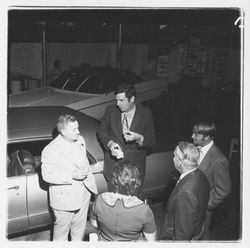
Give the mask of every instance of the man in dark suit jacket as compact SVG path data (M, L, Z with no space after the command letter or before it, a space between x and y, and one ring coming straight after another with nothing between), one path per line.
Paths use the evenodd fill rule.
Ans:
M145 176L146 156L146 149L152 146L155 141L155 134L152 113L149 109L141 106L137 106L135 102L136 96L136 92L135 87L131 84L120 84L115 92L116 106L111 106L107 108L100 125L97 134L105 150L104 171L104 175L108 183L110 181L110 177L114 166L118 159L127 159L134 163L140 170L143 176Z
M161 240L199 240L203 239L204 229L205 227L206 211L209 195L209 184L207 179L203 172L197 168L199 157L199 152L197 148L194 144L186 142L180 142L174 152L174 164L176 168L181 174L179 179L169 198L166 208L165 220L164 225L159 238Z
M201 121L194 125L193 130L192 138L194 143L199 147L200 153L200 158L198 168L204 172L208 179L210 186L210 195L207 208L206 226L205 239L208 240L210 239L209 234L209 228L211 220L211 216L213 211L218 205L224 201L231 191L231 181L229 173L229 163L228 161L220 149L216 145L213 141L213 138L216 131L216 127L214 123L210 121Z

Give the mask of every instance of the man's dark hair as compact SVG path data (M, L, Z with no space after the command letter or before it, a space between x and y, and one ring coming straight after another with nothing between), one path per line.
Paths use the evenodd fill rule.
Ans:
M123 83L121 85L120 83L116 89L115 88L114 94L117 95L117 94L125 92L125 96L130 100L130 99L133 95L136 99L136 90L134 85L133 84Z
M200 121L196 123L193 127L193 133L202 134L206 136L210 136L210 137L212 140L214 136L216 131L216 127L214 123L214 122L207 120L205 121Z

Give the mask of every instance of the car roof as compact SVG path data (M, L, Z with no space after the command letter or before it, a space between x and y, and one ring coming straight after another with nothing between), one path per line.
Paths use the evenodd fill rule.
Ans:
M103 159L103 153L101 148L97 140L96 133L97 129L99 125L99 121L78 111L72 109L67 107L61 106L32 106L28 107L23 107L9 108L7 113L8 137L8 143L16 143L30 140L35 140L52 139L54 133L56 129L56 124L57 120L60 115L69 114L74 116L78 119L80 133L85 139L88 151L97 159Z

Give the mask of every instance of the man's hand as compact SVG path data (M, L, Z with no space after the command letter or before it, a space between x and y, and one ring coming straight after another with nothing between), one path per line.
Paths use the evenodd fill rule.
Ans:
M143 137L142 135L131 131L126 131L128 132L124 133L124 137L127 142L134 141L138 142L136 143L142 142L140 141L144 138Z
M72 173L72 178L76 180L82 180L86 178L88 174L88 170L80 169L82 170L78 169L76 171L75 169Z
M117 157L115 158L119 159L124 157L124 155L121 148L117 143L113 142L110 146L110 149L112 156Z

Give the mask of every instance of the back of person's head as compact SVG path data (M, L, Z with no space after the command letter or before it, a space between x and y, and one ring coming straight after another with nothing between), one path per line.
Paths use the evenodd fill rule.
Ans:
M74 116L66 114L67 115L61 115L58 119L57 124L56 124L58 132L61 133L61 130L65 128L65 126L70 122L74 122L78 120L74 117Z
M185 165L189 167L196 167L198 164L199 159L200 155L199 151L197 147L197 146L192 143L183 141L182 141L178 143L178 147L179 147L181 154L182 152L182 157L180 158L182 162Z
M200 121L196 123L193 127L193 133L199 134L203 134L205 136L210 136L211 139L213 139L216 131L216 127L214 123L215 122L213 122L209 120L202 120L204 121Z
M121 160L116 163L111 176L111 183L114 187L116 193L119 193L125 195L138 196L139 193L141 188L142 178L141 174L139 170L133 163L128 160Z
M133 84L125 83L121 83L123 84L119 84L117 88L115 89L114 94L116 95L120 93L123 93L124 92L126 97L129 99L134 96L136 99L136 90L134 85Z

